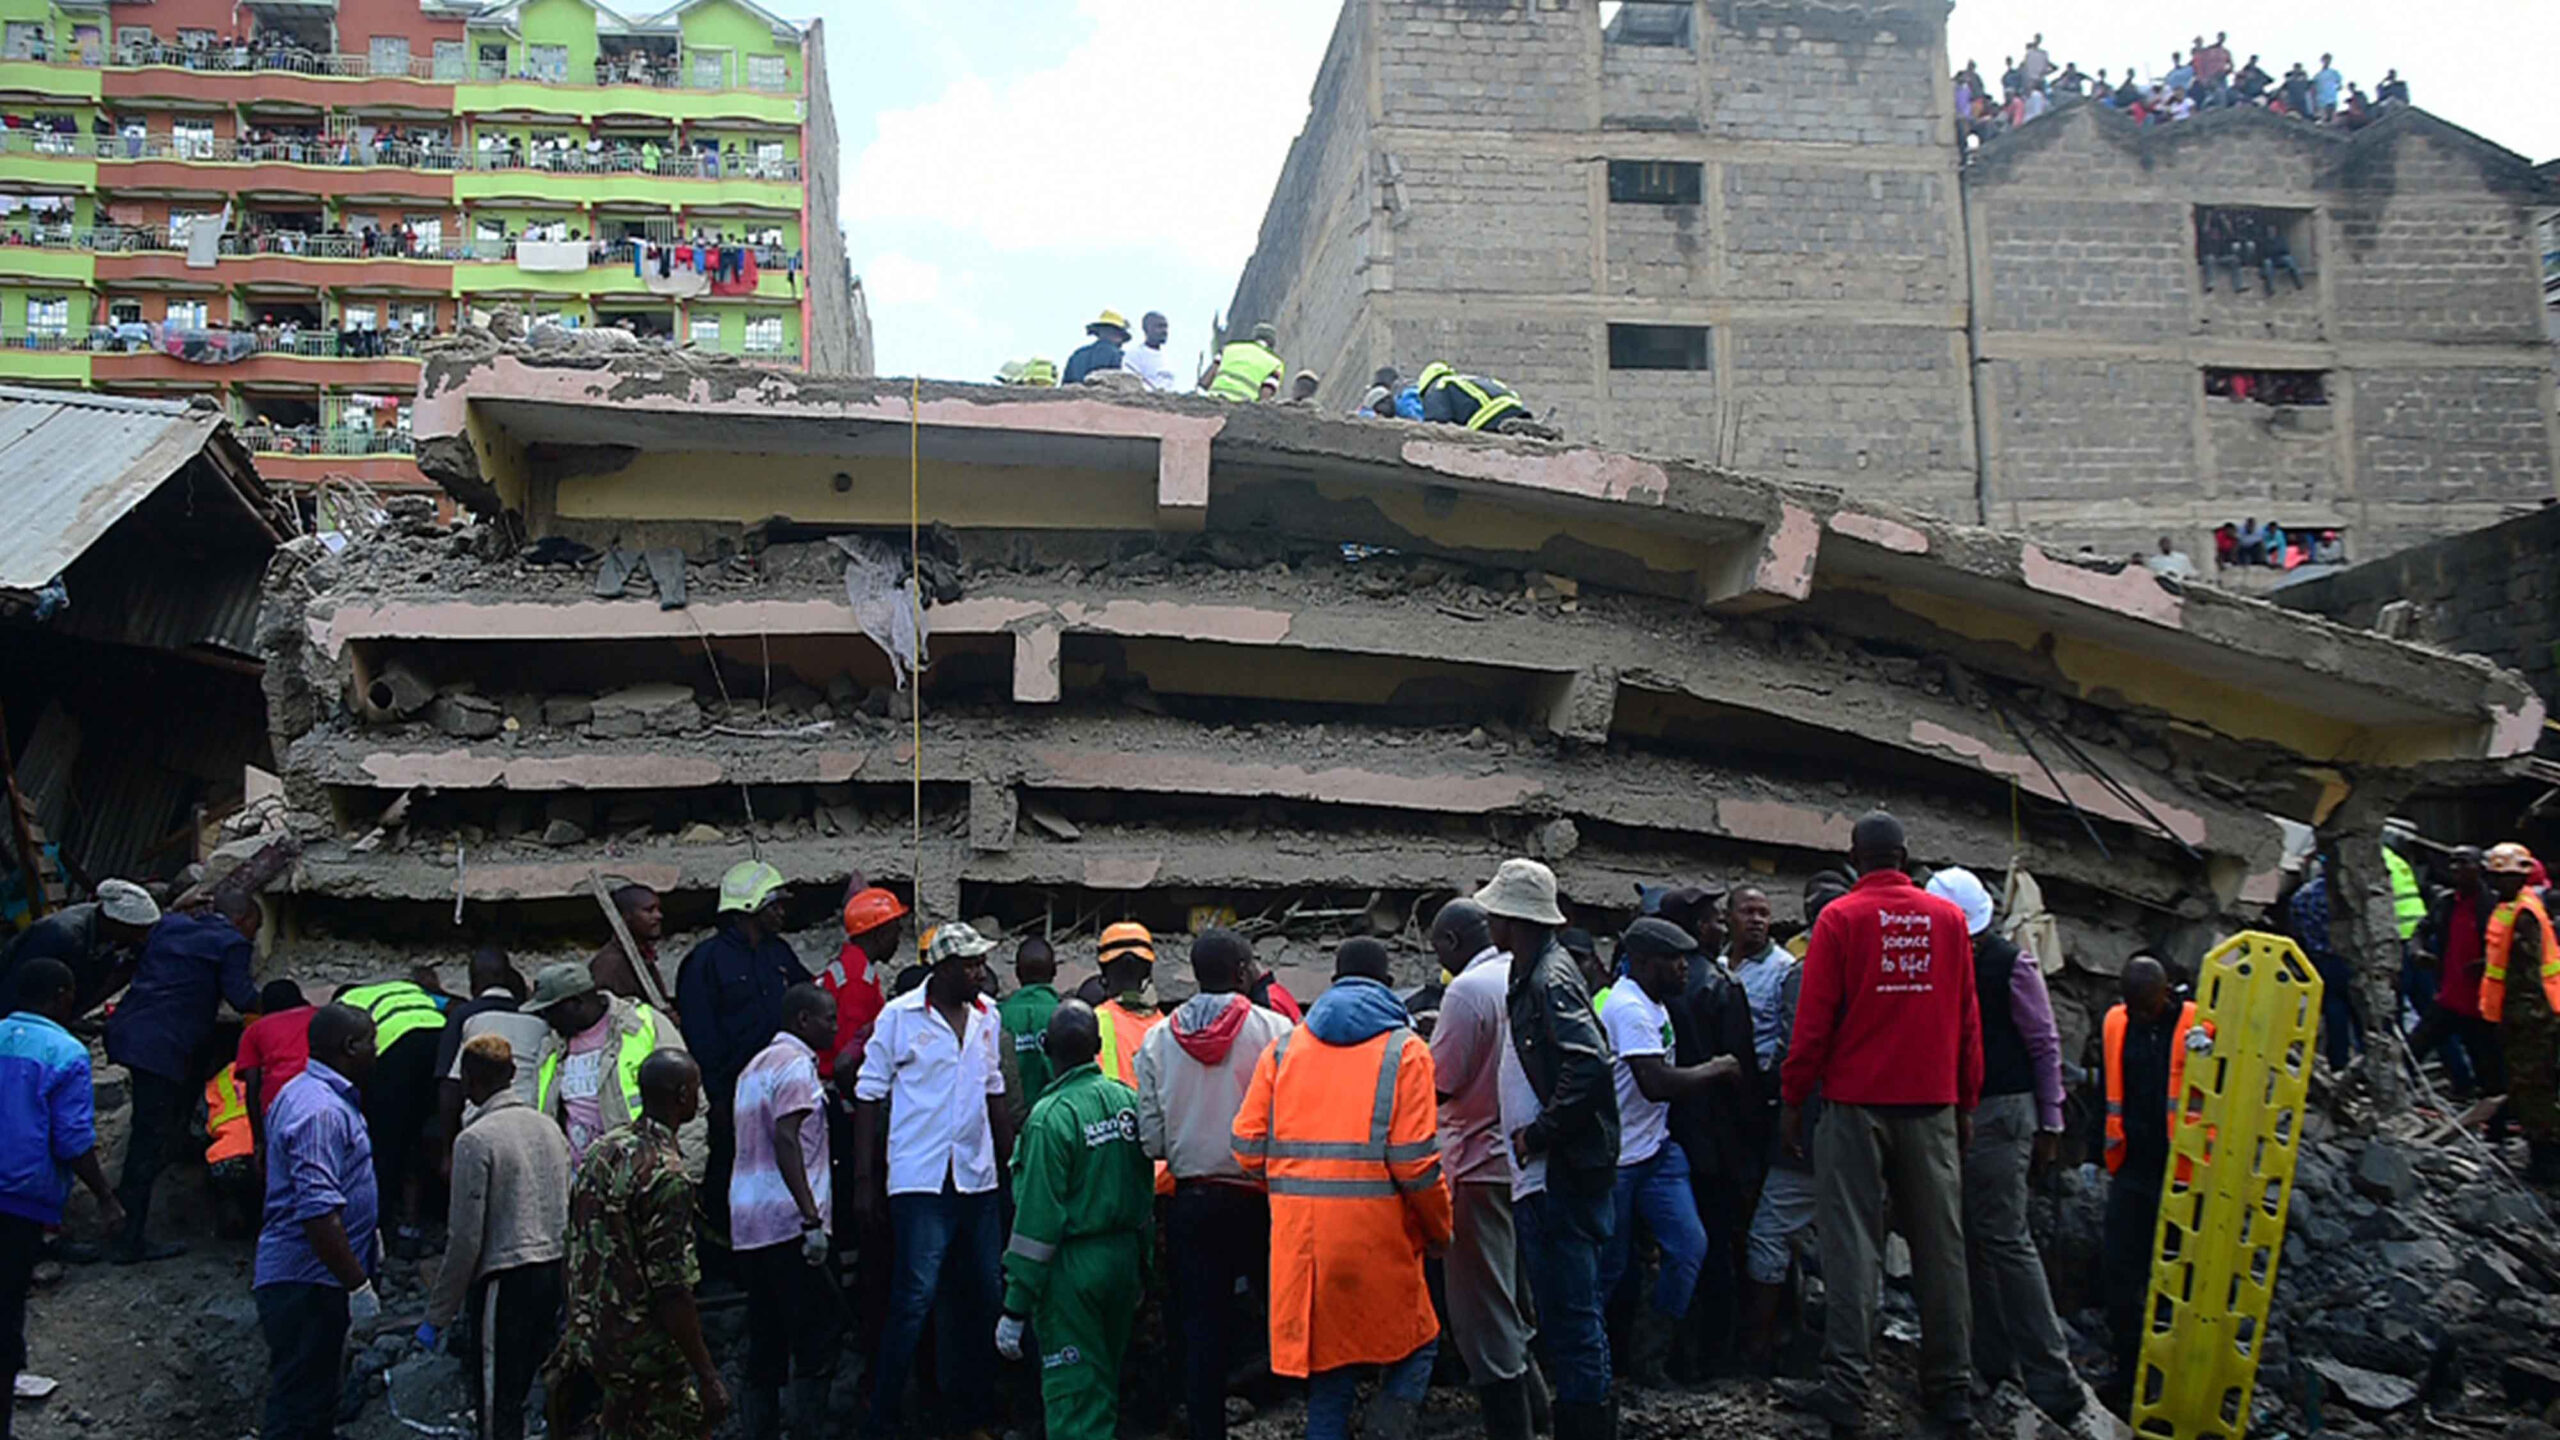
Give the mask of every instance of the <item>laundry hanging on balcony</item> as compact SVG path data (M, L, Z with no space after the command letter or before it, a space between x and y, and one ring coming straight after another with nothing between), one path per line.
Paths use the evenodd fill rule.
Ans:
M258 352L257 339L253 332L222 329L162 326L156 349L181 361L198 364L217 365L234 363Z
M749 247L724 246L711 249L712 263L711 293L722 296L751 295L757 290L758 272L754 249Z
M647 241L636 241L631 244L635 275L650 293L677 298L691 298L709 292L711 284L710 275L693 264L690 246Z
M218 217L197 216L188 227L185 266L191 269L208 269L217 267L222 236L231 227L232 207L227 202Z
M541 241L526 239L517 241L517 266L524 272L559 273L582 272L588 268L590 248L585 240L563 240Z

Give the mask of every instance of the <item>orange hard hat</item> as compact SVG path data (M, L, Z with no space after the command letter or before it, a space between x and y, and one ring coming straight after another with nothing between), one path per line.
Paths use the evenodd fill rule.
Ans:
M1119 922L1108 927L1102 932L1098 945L1098 960L1104 964L1126 955L1138 955L1152 965L1156 960L1152 937L1146 926L1133 922Z
M2531 875L2534 864L2534 857L2526 846L2517 842L2503 842L2492 847L2482 856L2482 869L2491 873Z
M864 934L899 920L908 913L907 906L892 893L884 889L873 887L859 891L848 899L843 915L845 930L848 936Z

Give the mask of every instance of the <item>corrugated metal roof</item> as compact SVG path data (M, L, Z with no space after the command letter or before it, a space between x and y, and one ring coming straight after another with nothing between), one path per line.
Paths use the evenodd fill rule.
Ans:
M0 590L32 591L52 580L206 445L223 423L220 413L177 402L0 386L0 506L10 519L0 530Z

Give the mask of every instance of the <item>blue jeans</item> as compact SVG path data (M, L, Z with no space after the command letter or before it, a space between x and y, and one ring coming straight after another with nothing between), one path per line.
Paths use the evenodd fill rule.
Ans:
M1360 1379L1369 1366L1348 1366L1315 1373L1310 1377L1306 1405L1306 1440L1350 1440L1349 1422ZM1437 1339L1428 1341L1409 1356L1384 1367L1379 1392L1419 1404L1425 1399L1437 1351Z
M1639 1212L1662 1251L1661 1266L1650 1308L1661 1315L1679 1319L1687 1314L1706 1256L1707 1238L1697 1210L1687 1157L1679 1145L1667 1140L1653 1158L1618 1169L1614 1195L1614 1228L1602 1256L1598 1290L1604 1304L1615 1295L1629 1268L1635 1217Z
M342 1351L349 1324L348 1292L336 1284L276 1283L254 1289L253 1296L269 1352L269 1373L260 1434L263 1440L328 1440L333 1435L341 1393Z
M946 1192L899 1194L888 1197L893 1241L890 1306L883 1330L866 1433L880 1437L897 1433L902 1395L926 1318L931 1315L937 1324L937 1368L945 1401L967 1413L946 1418L963 1430L989 1412L993 1391L986 1378L995 1373L993 1333L999 1302L999 1193L967 1195Z
M1601 1258L1614 1230L1615 1209L1611 1190L1562 1194L1552 1187L1515 1204L1514 1215L1545 1354L1550 1365L1555 1399L1565 1404L1604 1405L1610 1393L1611 1369L1600 1278Z

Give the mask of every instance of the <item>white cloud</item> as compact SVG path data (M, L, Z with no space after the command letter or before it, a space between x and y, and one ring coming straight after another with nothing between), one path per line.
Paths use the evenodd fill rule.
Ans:
M938 265L895 252L874 256L861 269L867 296L875 303L885 305L923 305L938 300L942 292L942 273Z
M1308 91L1333 26L1334 6L1301 0L1076 0L1091 33L1054 65L999 83L965 76L927 104L879 114L875 141L847 163L842 207L858 248L864 231L901 222L948 226L1003 252L1135 249L1235 273L1249 254L1282 159L1306 115Z

